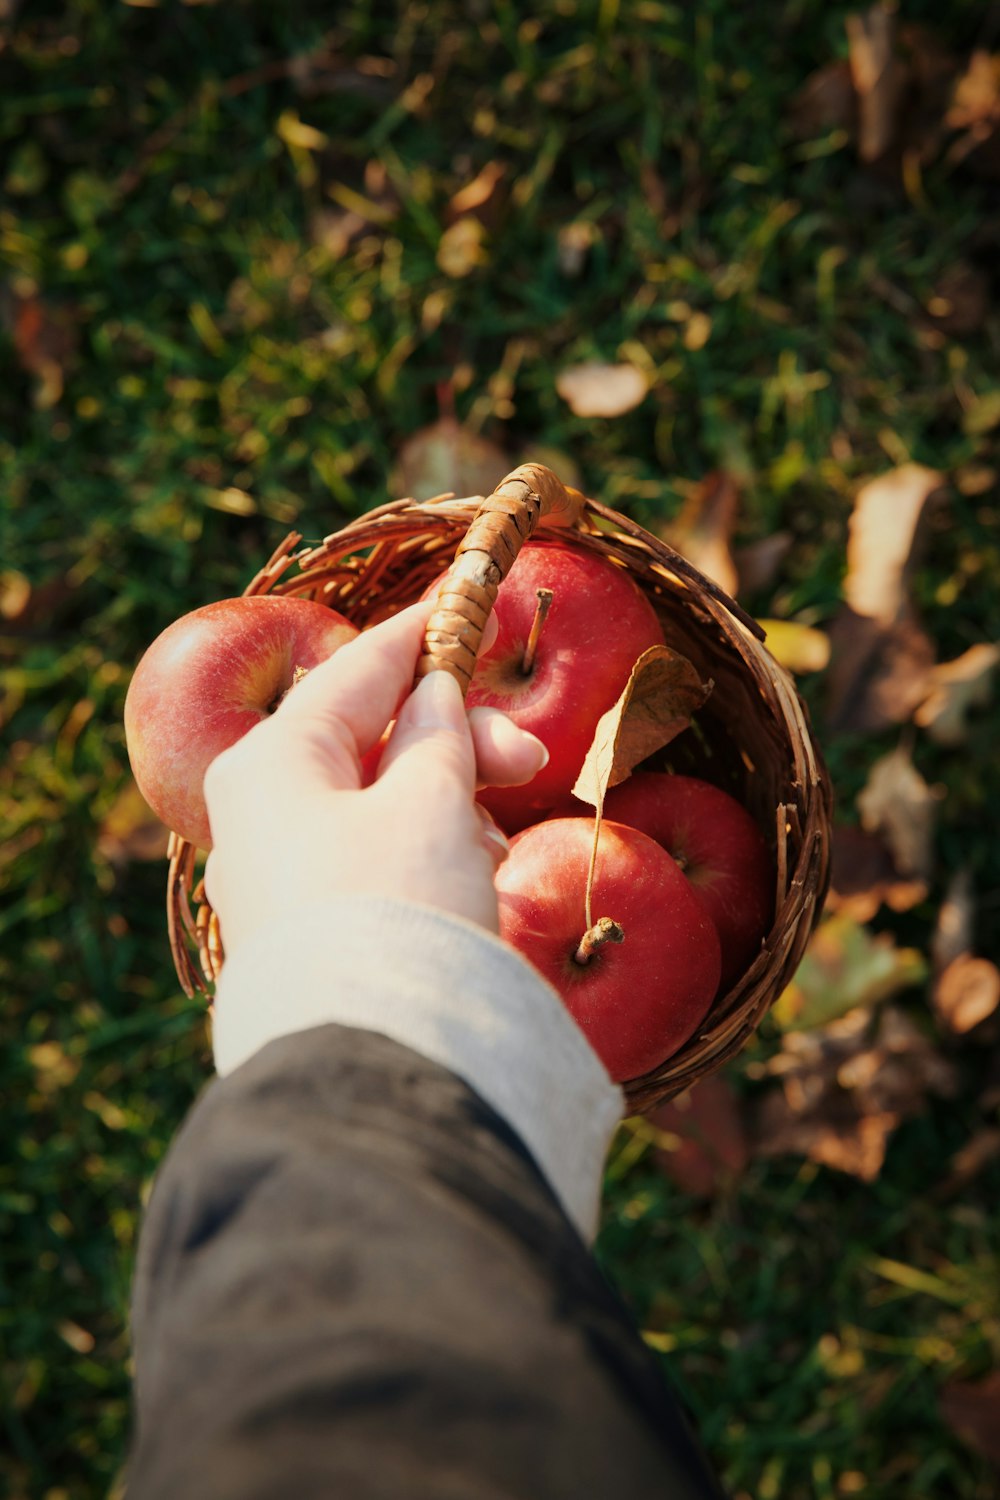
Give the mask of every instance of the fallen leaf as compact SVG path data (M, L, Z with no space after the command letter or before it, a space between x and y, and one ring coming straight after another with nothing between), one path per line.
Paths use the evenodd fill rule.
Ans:
M963 743L968 733L967 716L971 711L988 703L992 686L992 675L1000 660L1000 646L979 642L953 661L935 665L929 675L929 693L916 711L915 722L928 730L931 738L940 744L954 747Z
M740 494L736 480L725 471L715 471L706 476L694 486L687 498L677 520L663 530L664 539L705 574L732 596L737 587L737 573L731 550L731 540L738 513Z
M994 964L987 959L964 953L951 961L938 976L932 989L932 1001L936 1015L953 1033L963 1034L971 1030L992 1014L1000 1003L1000 972Z
M972 53L965 71L956 82L952 98L944 118L945 127L958 133L949 148L946 159L954 165L961 164L975 174L991 180L1000 177L1000 56L978 49Z
M0 634L14 635L54 626L64 612L65 605L74 598L78 586L69 574L53 576L40 583L34 583L25 575L15 570L5 570L0 575Z
M927 695L935 655L932 641L909 612L890 626L857 614L848 606L841 607L829 630L831 660L827 678L826 722L832 732L878 733L909 720Z
M928 501L940 491L944 479L941 473L910 462L872 480L861 489L855 499L850 522L847 550L847 571L843 588L845 601L854 612L888 626L896 622L909 605L908 582L917 549L919 529Z
M449 493L459 496L488 495L510 470L511 464L503 450L488 439L461 426L454 417L445 417L413 434L400 448L392 478L392 488L397 495L410 496L417 500L427 500Z
M793 535L786 531L779 531L752 543L747 544L735 550L734 559L738 580L737 594L741 597L753 593L763 593L771 590L779 577L781 568L793 545Z
M801 139L810 139L835 130L842 130L852 137L856 129L857 108L850 64L845 60L838 60L824 66L810 75L793 96L789 108L790 122L795 133Z
M486 163L476 176L452 196L449 205L449 216L454 219L473 213L489 230L495 227L498 191L507 171L505 163L492 161Z
M1000 1468L1000 1370L994 1370L983 1380L976 1382L950 1381L942 1387L939 1398L941 1413L946 1423L963 1441L996 1466Z
M870 1007L860 1007L817 1030L785 1034L781 1051L765 1065L764 1072L781 1080L781 1091L771 1091L762 1101L757 1114L756 1145L762 1155L798 1154L872 1182L882 1168L888 1137L899 1122L922 1111L929 1093L952 1098L960 1085L955 1067L938 1053L916 1025L900 1009L888 1005L875 1014Z
M624 414L640 404L648 392L649 382L646 373L628 362L614 365L591 361L565 370L556 377L556 390L575 415L582 417L614 417Z
M829 637L820 630L792 621L761 618L758 623L766 630L766 645L771 654L783 667L796 674L808 673L822 670L829 664L831 649Z
M846 19L850 72L857 99L858 117L858 151L862 161L873 162L889 150L896 137L899 109L906 82L906 71L896 53L896 7L888 3L878 3L864 13L849 15Z
M668 1178L684 1192L697 1197L710 1198L723 1186L741 1177L749 1162L749 1145L742 1101L724 1074L716 1073L703 1078L692 1088L650 1112L646 1120L663 1136L654 1153L654 1160Z
M988 1165L1000 1155L1000 1129L985 1127L976 1132L952 1157L947 1175L935 1188L934 1195L936 1199L950 1196L964 1189Z
M961 867L950 879L946 893L938 911L931 947L931 954L935 972L940 973L954 960L971 951L974 931L974 903L971 873L968 867Z
M970 437L982 437L1000 425L1000 388L992 388L976 396L964 414L962 423L964 432Z
M917 464L906 464L865 484L855 499L849 528L847 567L843 588L845 602L831 626L832 665L828 680L827 719L835 731L877 732L909 718L926 696L928 676L934 662L934 647L916 619L909 598L909 580L919 548L921 526L930 500L940 492L942 475Z
M861 924L869 922L883 904L897 912L909 910L925 898L929 890L926 882L900 875L885 842L876 835L855 827L835 826L832 841L831 878L825 909L831 913L839 913Z
M34 400L38 409L47 410L54 406L63 394L65 374L75 359L78 341L76 313L66 307L55 307L36 295L14 298L12 306L12 331L14 345L20 364L36 381Z
M980 130L984 127L1000 127L1000 55L991 54L982 49L976 49L970 56L966 70L956 82L952 99L945 120L946 125L953 130Z
M570 278L578 276L583 270L591 248L598 237L598 231L592 222L584 220L575 220L562 226L558 232L557 241L557 260L560 272Z
M862 825L867 831L883 833L900 873L926 881L930 879L933 866L933 834L936 804L943 793L927 784L913 763L907 750L900 748L876 761L872 766L865 786L856 799Z
M469 214L456 221L443 232L439 243L436 259L440 269L452 279L462 279L488 260L484 244L485 232L481 221Z
M600 810L609 787L624 781L638 763L670 742L688 726L694 713L705 703L713 684L703 682L689 660L665 646L653 646L640 655L616 704L600 718L572 794Z
M897 948L890 934L874 934L846 914L839 913L821 922L812 936L794 978L773 1007L772 1014L783 1030L805 1031L824 1025L861 1006L873 1007L895 994L924 980L929 968L922 954L911 948Z
M149 861L166 857L169 832L162 822L152 813L133 780L129 779L102 821L97 838L97 851L111 864L122 867L133 861Z

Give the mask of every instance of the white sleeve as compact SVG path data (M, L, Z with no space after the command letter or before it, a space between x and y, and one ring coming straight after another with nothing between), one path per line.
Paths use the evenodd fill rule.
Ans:
M216 1068L221 1075L231 1072L267 1043L286 1034L333 1022L379 1032L448 1068L475 1090L519 1135L587 1243L596 1233L603 1166L609 1143L624 1110L624 1099L557 995L528 962L496 936L470 922L418 904L367 897L342 897L305 906L293 918L264 930L227 960L216 989L213 1034Z

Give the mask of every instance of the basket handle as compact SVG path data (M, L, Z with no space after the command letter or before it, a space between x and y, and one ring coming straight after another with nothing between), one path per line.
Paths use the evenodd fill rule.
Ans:
M425 648L416 668L417 680L435 670L446 670L460 683L464 697L472 677L483 632L501 585L524 543L529 540L543 516L556 526L573 526L583 512L584 498L580 492L563 484L554 472L540 464L528 463L513 470L481 504L457 552L455 561L443 582L425 634Z

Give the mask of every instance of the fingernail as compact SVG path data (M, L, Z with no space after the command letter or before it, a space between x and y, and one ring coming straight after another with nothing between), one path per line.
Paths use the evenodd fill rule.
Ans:
M510 849L509 840L497 826L486 824L483 830L484 837L501 853L503 860L508 856Z
M537 748L539 754L539 758L536 772L542 769L549 763L550 757L550 752L543 742L536 736L527 731L521 731L525 739L533 743Z
M412 723L417 727L465 732L466 720L464 700L458 682L447 672L441 669L432 671L419 682L413 694Z

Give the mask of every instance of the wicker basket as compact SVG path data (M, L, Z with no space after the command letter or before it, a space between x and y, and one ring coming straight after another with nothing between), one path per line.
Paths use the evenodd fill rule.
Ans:
M401 500L369 512L314 547L299 550L302 537L292 533L248 586L246 594L273 592L314 599L335 608L361 627L375 623L415 600L452 563L449 594L428 624L427 649L418 673L445 668L467 685L483 628L499 586L521 545L538 528L571 546L598 554L625 568L657 609L668 643L687 657L715 688L698 716L698 735L687 732L661 753L673 770L701 776L728 790L747 807L765 834L774 853L777 885L773 925L757 959L734 987L717 999L697 1033L660 1067L625 1086L630 1109L641 1112L685 1089L739 1051L791 978L822 907L828 880L832 797L829 780L792 680L763 646L763 631L742 609L674 550L618 513L567 488L548 469L528 464L504 480L491 498ZM180 981L188 994L211 990L224 958L217 923L196 877L196 848L172 834L167 898L170 941Z

